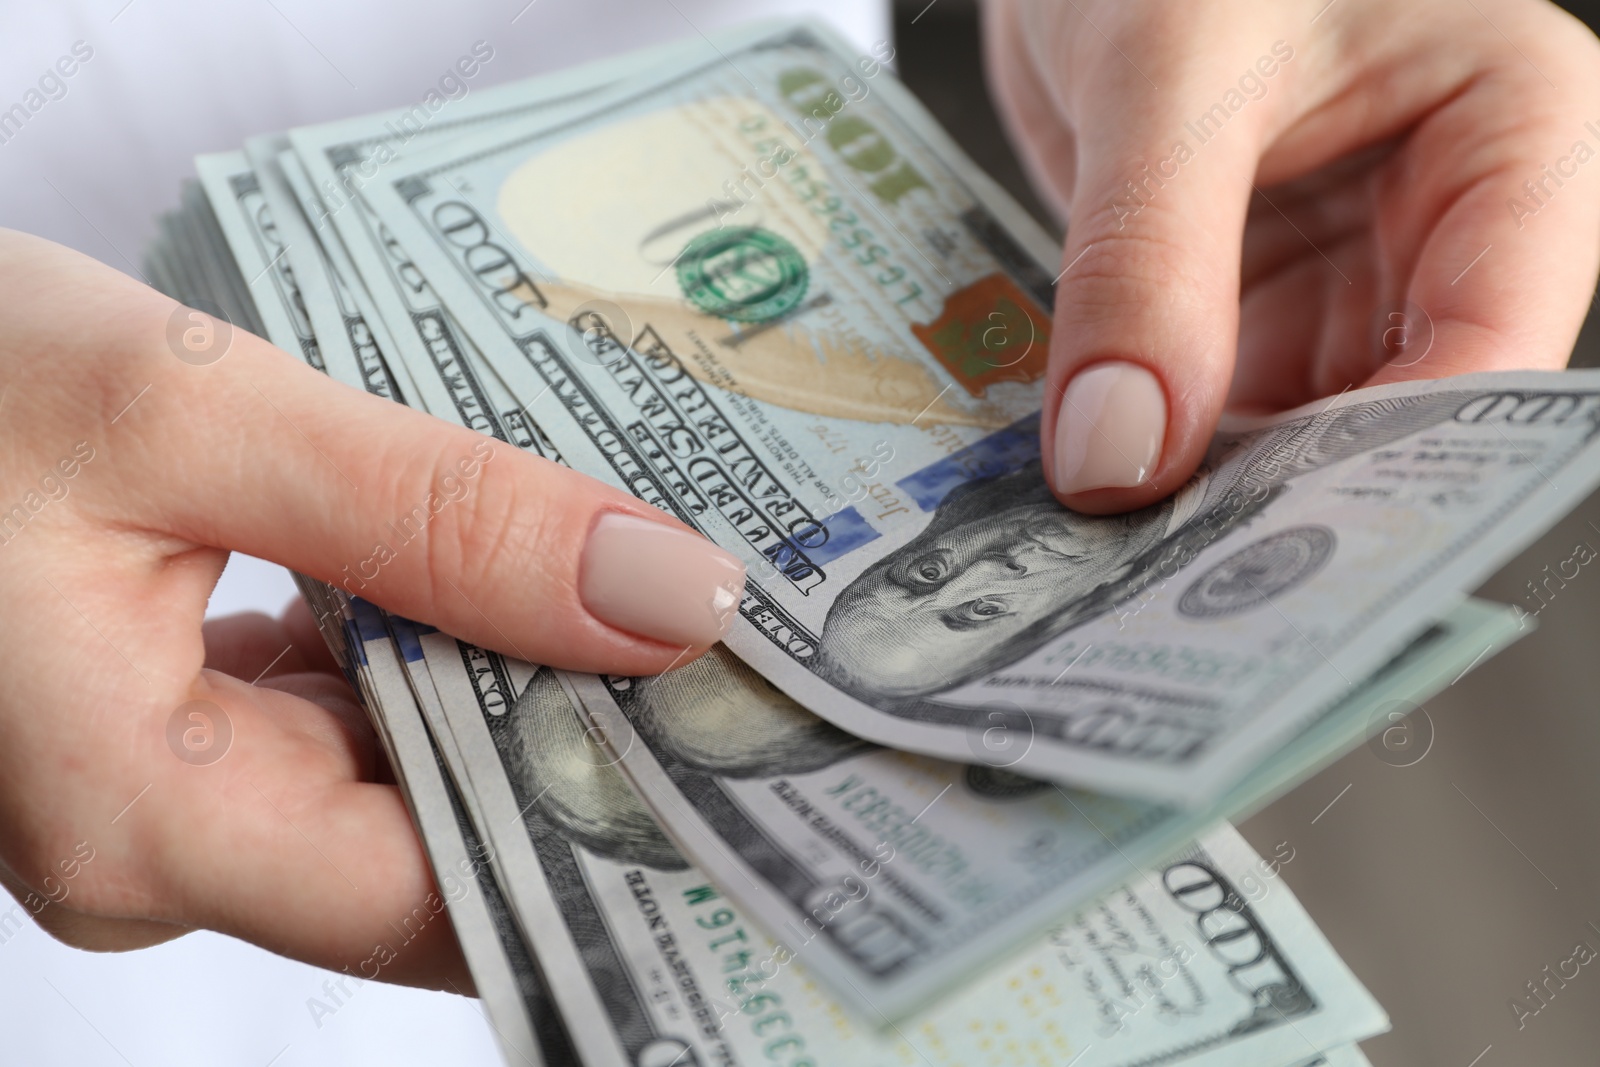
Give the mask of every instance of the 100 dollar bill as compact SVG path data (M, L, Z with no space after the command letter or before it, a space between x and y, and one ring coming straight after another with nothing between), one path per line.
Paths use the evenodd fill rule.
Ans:
M805 707L860 737L945 758L981 762L1104 791L1198 804L1215 798L1385 663L1489 571L1585 494L1600 476L1600 373L1484 375L1367 390L1219 434L1202 473L1172 499L1128 516L1085 517L1058 506L1041 478L1037 411L1049 329L1051 245L953 146L899 86L815 28L789 27L729 38L717 58L679 66L400 160L363 193L492 367L576 469L610 480L700 529L753 568L729 647Z
M1511 609L1468 600L1210 809L1187 809L1084 792L981 765L954 764L870 745L811 715L721 648L676 671L650 678L570 676L586 716L675 843L766 929L807 941L807 965L842 994L860 990L889 1015L907 1014L963 983L978 969L1035 939L1047 926L1223 819L1242 817L1372 735L1393 729L1403 716L1521 632ZM875 890L864 893L859 864L887 849L897 859Z
M565 985L567 998L589 1003L566 1014L576 1039L593 1039L588 1062L642 1066L669 1063L956 1064L999 1058L1092 1066L1294 1064L1373 1034L1387 1025L1381 1010L1338 959L1282 883L1261 874L1268 869L1226 825L1118 889L996 970L972 976L969 987L897 1025L872 991L848 985L837 1002L810 979L810 943L788 931L763 931L726 896L726 889L680 854L586 726L562 677L431 632L420 638L428 667L466 766L456 772L472 782L512 901L549 971L565 956L581 960L587 979ZM862 859L856 874L867 895L888 892L912 858L882 849ZM609 1057L593 1051L608 1035L614 1046Z

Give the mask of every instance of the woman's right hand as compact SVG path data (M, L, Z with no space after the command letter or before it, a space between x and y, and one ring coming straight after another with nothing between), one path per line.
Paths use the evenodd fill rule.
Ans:
M353 969L434 891L432 877L396 787L375 782L380 762L371 730L301 605L281 622L259 616L201 622L230 549L275 561L468 640L527 660L584 671L651 674L699 653L724 633L742 594L743 567L726 552L628 495L514 447L335 383L256 337L217 325L209 355L184 348L184 331L211 328L206 319L95 261L33 237L0 230L0 434L0 615L11 622L0 650L0 879L48 931L79 947L112 950L150 945L196 927L218 930L317 965ZM376 976L405 983L469 987L448 923L433 924ZM233 730L225 758L197 767L168 745L169 721L192 700L216 705Z

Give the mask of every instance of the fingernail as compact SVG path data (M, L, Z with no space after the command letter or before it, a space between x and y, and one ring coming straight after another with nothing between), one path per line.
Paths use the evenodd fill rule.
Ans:
M1054 489L1064 495L1102 488L1139 486L1150 478L1161 455L1168 414L1164 391L1155 376L1146 368L1120 360L1095 364L1077 374L1068 384L1058 416L1054 455Z
M722 638L730 627L743 594L746 567L735 557L696 533L624 513L607 511L598 518L588 538L580 565L579 596L585 608L602 622L625 631L673 645L710 646Z

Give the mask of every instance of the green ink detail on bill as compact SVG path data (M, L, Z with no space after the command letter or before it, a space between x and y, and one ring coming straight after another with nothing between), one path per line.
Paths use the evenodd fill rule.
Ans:
M803 256L791 242L777 234L758 227L708 231L692 238L679 258L675 274L687 300L703 311L732 321L758 323L773 320L795 308L804 296L809 284L809 271Z

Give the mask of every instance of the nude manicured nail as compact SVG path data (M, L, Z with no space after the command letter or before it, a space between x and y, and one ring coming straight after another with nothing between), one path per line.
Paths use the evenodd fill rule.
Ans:
M1122 361L1109 361L1093 365L1079 372L1068 384L1058 415L1054 451L1054 489L1063 495L1103 488L1139 486L1150 478L1161 455L1168 415L1165 393L1156 377L1144 367Z
M746 567L735 557L699 535L669 525L619 512L604 512L595 523L586 544L580 566L579 597L585 608L596 618L618 629L673 645L708 646L720 640L729 629L743 594Z

